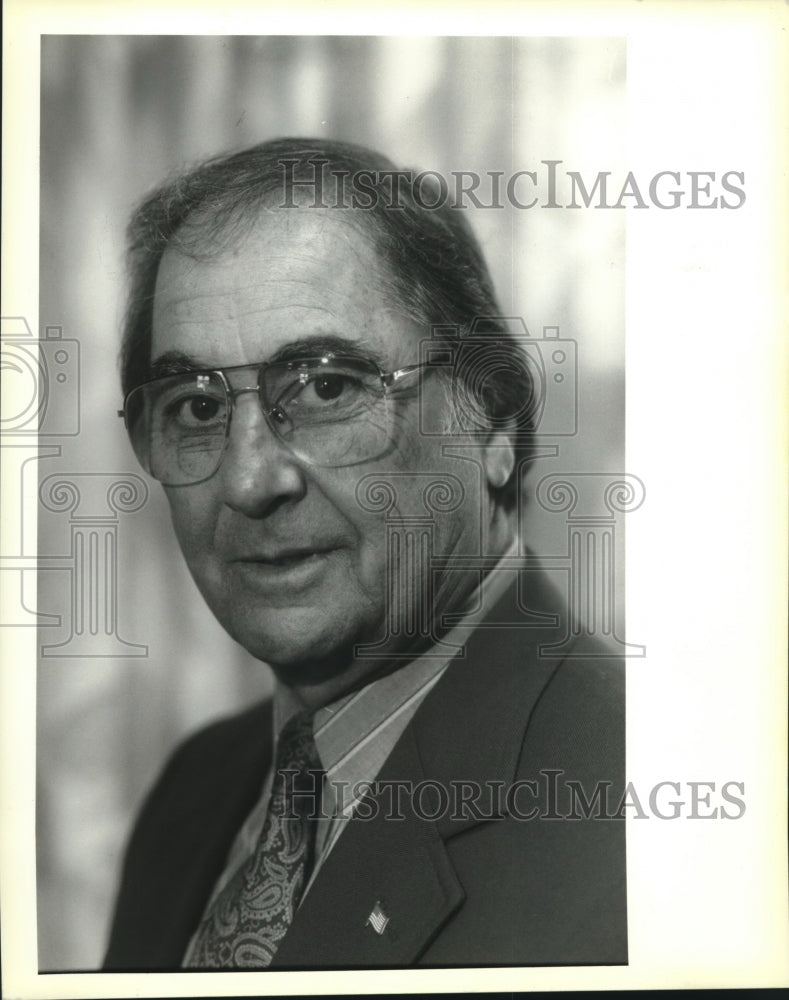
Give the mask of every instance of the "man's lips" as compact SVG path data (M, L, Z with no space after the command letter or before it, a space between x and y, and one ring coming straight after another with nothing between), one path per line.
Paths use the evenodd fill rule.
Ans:
M282 599L284 595L304 592L326 580L326 574L333 562L333 556L337 549L298 547L245 554L229 561L227 565L232 577L243 591L267 599Z
M283 566L293 565L306 560L325 556L336 550L337 546L329 546L323 545L310 546L288 547L270 551L238 555L229 560L231 563L266 566Z

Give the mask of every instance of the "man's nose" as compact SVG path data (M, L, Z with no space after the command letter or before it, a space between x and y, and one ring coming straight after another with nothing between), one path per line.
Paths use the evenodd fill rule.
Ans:
M230 507L248 517L262 517L283 503L300 499L306 491L306 480L297 460L278 438L267 422L256 394L241 391L236 397L228 439L219 472L222 478L223 500Z

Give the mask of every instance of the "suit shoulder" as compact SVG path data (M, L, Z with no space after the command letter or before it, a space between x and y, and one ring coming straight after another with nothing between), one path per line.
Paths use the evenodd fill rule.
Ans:
M271 703L263 702L237 714L213 722L184 739L172 752L146 796L138 815L129 846L129 857L161 837L161 826L173 827L180 823L188 823L211 802L229 803L238 799L238 812L250 807L269 762L271 750Z
M271 755L271 706L263 702L243 712L208 725L182 742L173 752L143 804L128 844L104 968L122 970L178 967L190 932L199 918L207 894L219 874L231 840L256 799Z
M270 744L272 721L271 701L264 701L236 714L222 718L206 725L186 737L175 747L164 766L157 784L180 779L185 772L198 770L204 780L224 771L230 759L236 767L243 766L244 759L265 756Z
M607 779L618 785L624 781L625 745L625 661L614 656L567 657L557 667L536 705L529 721L524 748L524 757L530 768L557 768L566 772L569 777Z
M601 653L589 656L572 655L562 660L546 688L545 698L548 702L560 699L577 714L581 713L591 715L601 712L623 712L625 701L625 659Z

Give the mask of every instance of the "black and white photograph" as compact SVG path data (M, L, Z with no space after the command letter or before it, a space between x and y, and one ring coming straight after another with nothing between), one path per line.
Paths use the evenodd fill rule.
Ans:
M570 16L576 8L533 4L492 32L476 7L425 26L296 7L285 13L181 3L164 13L74 4L71 21L44 8L35 19L11 4L17 49L37 56L14 80L37 88L9 118L22 151L6 147L4 216L20 247L2 311L3 604L3 959L15 996L242 995L786 984L786 682L780 597L786 592L785 322L779 310L787 230L778 206L781 151L764 101L782 102L778 5L755 3L749 18L723 2L710 52L696 46L713 21L698 12L643 18ZM738 84L725 69L736 50L749 80Z

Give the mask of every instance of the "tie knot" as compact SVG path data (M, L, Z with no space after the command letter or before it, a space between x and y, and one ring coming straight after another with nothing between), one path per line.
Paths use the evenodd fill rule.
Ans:
M306 712L301 712L289 719L278 737L277 754L277 770L295 770L303 772L321 769L321 764L313 736L313 716Z

